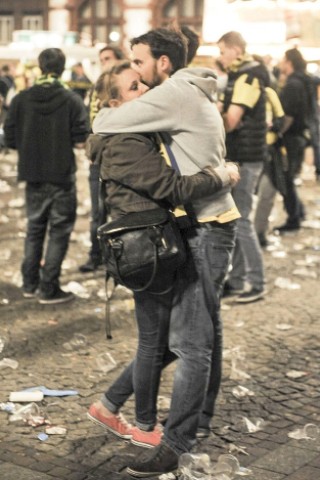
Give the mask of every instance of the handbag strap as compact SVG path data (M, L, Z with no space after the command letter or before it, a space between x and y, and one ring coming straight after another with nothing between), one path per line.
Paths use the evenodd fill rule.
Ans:
M166 140L165 135L164 133L157 133L156 136L161 145L162 144L165 151L168 159L173 169L177 171L180 175L181 177L181 172L178 164L171 148L168 141ZM188 216L191 221L193 226L194 225L198 224L197 218L192 205L191 203L188 203L183 205L187 218Z
M110 313L111 309L111 301L117 285L117 282L113 280L111 276L106 271L105 282L105 301L106 305L105 312L105 328L106 338L109 340L113 339L112 338L111 325ZM108 282L111 278L112 279L114 283L113 284L113 288L109 295Z

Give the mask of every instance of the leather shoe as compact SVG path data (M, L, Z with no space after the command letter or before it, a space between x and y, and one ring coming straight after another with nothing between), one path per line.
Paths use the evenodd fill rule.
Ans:
M96 271L98 268L102 263L100 260L95 260L95 261L90 258L87 262L79 267L79 271L82 273L88 273Z
M282 233L299 230L300 228L300 224L296 222L293 223L287 222L286 223L278 227L275 227L274 231L275 230L279 231L280 235Z

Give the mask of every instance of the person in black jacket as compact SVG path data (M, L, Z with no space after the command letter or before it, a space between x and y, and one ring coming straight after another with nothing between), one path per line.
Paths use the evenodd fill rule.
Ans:
M76 165L73 148L83 146L89 132L88 116L82 100L76 93L70 91L59 79L64 70L66 58L63 52L55 47L41 51L38 60L42 74L31 88L21 92L12 100L4 127L6 146L18 150L18 181L26 181L26 209L28 222L22 271L23 281L23 294L26 299L37 296L41 304L54 304L70 301L74 294L61 290L59 280L62 263L68 249L69 239L75 222L77 201L75 181ZM43 261L43 252L47 233L48 239Z
M104 202L104 193L101 188L101 183L99 177L99 166L90 161L89 172L89 184L91 204L90 225L90 238L91 244L87 261L79 266L79 271L82 273L91 273L97 270L102 264L102 254L97 236L97 228L107 220L108 209ZM109 68L118 61L124 59L124 53L119 47L112 45L107 45L100 50L99 55L99 59L102 71L104 71ZM99 109L98 107L99 101L94 87L90 94L89 111L90 123L92 123Z
M10 65L3 65L0 70L0 125L3 125L5 120L6 116L11 100L15 94L15 81L13 76L10 71Z
M312 119L313 104L311 96L308 91L311 87L311 79L306 73L306 62L298 49L293 48L286 51L280 65L281 71L286 77L285 83L280 93L280 98L285 114L285 125L283 129L283 144L287 153L287 167L284 174L286 189L286 194L284 197L284 204L287 215L287 218L284 224L276 227L280 234L290 231L299 230L301 222L305 216L304 206L298 194L294 181L301 169L307 144L307 138L310 134L312 125L308 122Z
M237 295L235 301L239 303L249 303L263 298L266 294L265 285L265 277L262 253L257 236L251 218L254 194L262 171L267 152L266 139L267 128L266 119L266 98L264 86L266 75L265 68L250 55L246 51L246 43L240 33L232 31L223 35L217 42L220 50L220 60L223 66L228 73L228 81L220 105L226 131L226 137L227 159L239 163L241 180L233 190L233 197L241 215L237 222L237 234L231 272L225 286L224 295Z

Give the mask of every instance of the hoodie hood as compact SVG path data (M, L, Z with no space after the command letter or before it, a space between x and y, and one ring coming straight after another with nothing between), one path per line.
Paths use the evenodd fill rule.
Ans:
M201 90L208 98L211 102L215 102L215 96L217 89L217 77L213 70L206 68L197 67L193 68L186 68L178 70L172 77L176 80L182 80L186 81L190 84L195 86Z
M32 108L36 111L44 115L49 115L60 108L66 101L68 96L67 90L59 82L55 82L50 84L46 84L39 85L35 84L30 90L30 94L29 99L32 104Z

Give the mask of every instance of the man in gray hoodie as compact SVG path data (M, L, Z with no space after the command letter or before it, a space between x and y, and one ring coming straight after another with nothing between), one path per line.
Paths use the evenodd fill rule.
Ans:
M128 464L128 473L137 477L157 475L176 470L180 454L190 451L195 444L197 430L208 431L221 379L222 329L220 315L220 295L234 246L235 230L235 221L239 214L230 192L230 186L192 203L195 220L184 219L182 233L187 245L188 253L187 261L178 272L171 307L169 346L178 359L174 380L170 412L160 444ZM190 69L184 68L186 54L185 41L180 33L164 29L156 29L132 40L133 66L140 74L141 78L152 90L139 98L118 108L100 110L93 124L93 132L101 135L113 132L161 132L169 150L174 156L182 175L192 175L210 163L214 168L224 163L225 148L223 123L213 99L216 84L215 75L211 70L200 68ZM149 305L142 305L140 311L152 311Z

